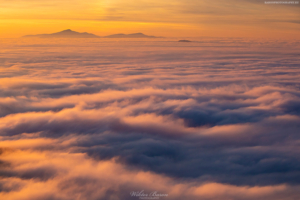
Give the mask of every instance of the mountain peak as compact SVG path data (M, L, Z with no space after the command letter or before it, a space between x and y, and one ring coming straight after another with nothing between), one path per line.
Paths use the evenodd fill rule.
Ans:
M89 33L86 32L82 33L74 31L73 31L70 29L65 29L67 30L63 30L63 31L50 34L46 34L32 35L24 36L27 37L32 37L49 38L99 38L99 36Z
M75 31L74 31L70 29L65 29L67 30L64 30L60 32L57 33L80 33Z
M77 32L70 29L67 29L59 32L48 34L29 35L23 37L31 37L48 38L101 38L98 36L90 33L84 32ZM139 32L140 33L125 34L121 33L107 36L102 37L104 38L157 38L154 36L149 36Z

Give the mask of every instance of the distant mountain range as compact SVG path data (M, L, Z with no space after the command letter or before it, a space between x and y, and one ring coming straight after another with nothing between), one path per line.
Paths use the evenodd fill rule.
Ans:
M158 38L154 36L149 36L142 33L124 34L115 34L102 37L90 33L84 32L82 33L70 30L71 29L68 29L60 32L49 34L28 35L22 37L29 37L48 38Z
M31 37L48 38L100 38L99 36L89 33L86 32L82 33L76 32L69 29L59 32L50 34L46 34L30 35L22 36L25 37Z
M134 33L132 34L117 34L106 36L103 37L105 38L158 38L154 36L149 36L142 33Z
M187 40L180 40L177 42L191 42L193 41Z

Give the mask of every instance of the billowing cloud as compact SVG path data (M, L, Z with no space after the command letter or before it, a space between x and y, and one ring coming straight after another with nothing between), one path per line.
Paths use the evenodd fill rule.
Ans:
M71 41L51 41L38 42L19 41L5 44L3 48L0 85L0 133L1 137L0 174L0 199L137 199L129 194L133 191L158 192L169 194L164 199L299 199L300 172L299 147L300 114L299 69L299 42L283 41L251 41L240 39L213 39L184 44L163 39L159 41Z

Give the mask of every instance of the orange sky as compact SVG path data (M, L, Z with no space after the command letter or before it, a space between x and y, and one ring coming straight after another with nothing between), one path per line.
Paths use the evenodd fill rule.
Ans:
M0 10L0 37L5 38L18 37L29 34L51 33L60 31L66 29L71 29L80 32L90 32L101 36L116 33L126 33L141 32L151 35L170 37L196 37L200 36L229 37L256 37L287 38L298 38L300 31L300 5L271 5L259 0L217 0L213 1L207 0L167 0L163 1L155 0L90 0L86 1L78 0L0 0L1 5Z

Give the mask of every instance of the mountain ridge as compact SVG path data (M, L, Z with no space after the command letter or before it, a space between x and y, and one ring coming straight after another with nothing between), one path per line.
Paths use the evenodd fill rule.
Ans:
M29 37L48 38L157 38L159 37L144 35L146 34L140 33L124 34L122 33L109 35L107 36L102 36L102 37L91 33L83 32L82 33L74 31L70 29L67 29L59 32L48 34L27 35L23 36L24 37Z
M127 34L119 33L121 34L116 34L105 36L103 37L106 38L157 38L159 37L153 36L149 36L142 33L137 33Z
M90 33L85 32L81 33L80 32L72 31L71 29L67 29L60 32L49 34L44 34L30 35L26 35L22 37L32 37L49 38L99 38L101 37Z

